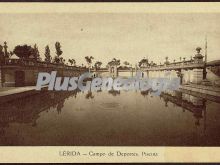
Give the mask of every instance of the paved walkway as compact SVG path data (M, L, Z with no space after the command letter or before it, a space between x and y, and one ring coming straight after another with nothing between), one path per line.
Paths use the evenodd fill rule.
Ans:
M183 85L183 87L191 87L201 89L213 91L220 92L220 87L214 86L209 86L197 84L189 84L187 85Z
M24 87L6 87L0 88L0 97L5 96L11 95L24 92L29 91L35 90L36 86L28 86Z
M184 85L180 86L180 89L189 90L187 91L196 92L202 94L208 95L215 96L219 98L220 98L220 88L218 87L213 86L209 86L194 84L190 84L188 85Z

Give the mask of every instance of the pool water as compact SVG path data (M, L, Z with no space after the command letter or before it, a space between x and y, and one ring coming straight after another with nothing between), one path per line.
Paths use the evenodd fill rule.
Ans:
M102 146L220 146L220 103L196 97L177 91L170 93L163 93L159 96L153 96L150 92L130 91L114 91L82 92L53 92L43 91L30 97L16 100L0 105L0 145L51 145Z

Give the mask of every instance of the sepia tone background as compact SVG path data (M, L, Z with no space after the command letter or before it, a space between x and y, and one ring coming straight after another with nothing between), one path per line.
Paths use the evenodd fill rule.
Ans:
M12 14L14 13L6 14L0 13L0 26L1 36L0 41L2 44L5 40L8 42L9 50L13 50L14 46L25 44L32 45L37 44L42 58L44 58L45 45L49 45L51 51L51 55L55 56L55 49L54 44L57 40L61 43L64 59L75 58L78 65L85 63L84 56L91 56L103 62L104 66L113 58L120 59L124 61L128 60L134 66L141 59L146 57L158 64L164 61L167 55L171 61L178 60L180 56L189 60L195 53L195 48L199 46L203 48L203 55L205 47L205 38L207 35L208 41L208 61L217 60L220 54L219 44L220 45L220 13L195 13L191 14L187 13L103 13L60 13Z

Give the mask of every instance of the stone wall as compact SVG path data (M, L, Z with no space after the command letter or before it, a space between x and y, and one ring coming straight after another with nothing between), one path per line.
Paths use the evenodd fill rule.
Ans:
M57 76L79 76L82 72L86 72L86 69L79 68L71 69L73 70L68 69L64 69L60 68L57 69L53 68L47 68L27 67L9 67L5 66L0 69L0 76L1 74L0 82L0 87L4 87L23 86L30 86L35 85L37 80L38 74L40 72L46 72L51 73L51 71L57 71Z
M193 83L198 84L202 82L203 78L203 69L199 69L195 68L196 69L181 69L181 71L180 71L183 77L182 78L182 83L185 84ZM155 78L165 78L163 77L170 78L176 78L177 76L177 70L173 70L165 71L167 70L163 70L159 71L143 71L144 75L144 77Z

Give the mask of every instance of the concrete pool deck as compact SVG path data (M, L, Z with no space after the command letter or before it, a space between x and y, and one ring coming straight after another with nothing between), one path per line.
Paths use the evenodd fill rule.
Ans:
M220 87L210 86L201 85L197 84L190 84L188 85L183 85L179 88L183 89L188 90L195 92L202 93L209 95L216 96L216 97L220 97Z
M220 87L210 86L201 85L197 84L187 84L189 85L184 85L180 86L180 91L181 91L188 94L198 97L204 98L210 100L218 102L220 102Z
M20 99L18 98L29 96L37 93L41 91L35 91L36 86L27 86L25 87L8 87L0 88L0 103L6 102L11 100Z
M26 87L5 87L0 89L0 97L10 95L24 92L29 91L35 90L35 86L28 86Z

